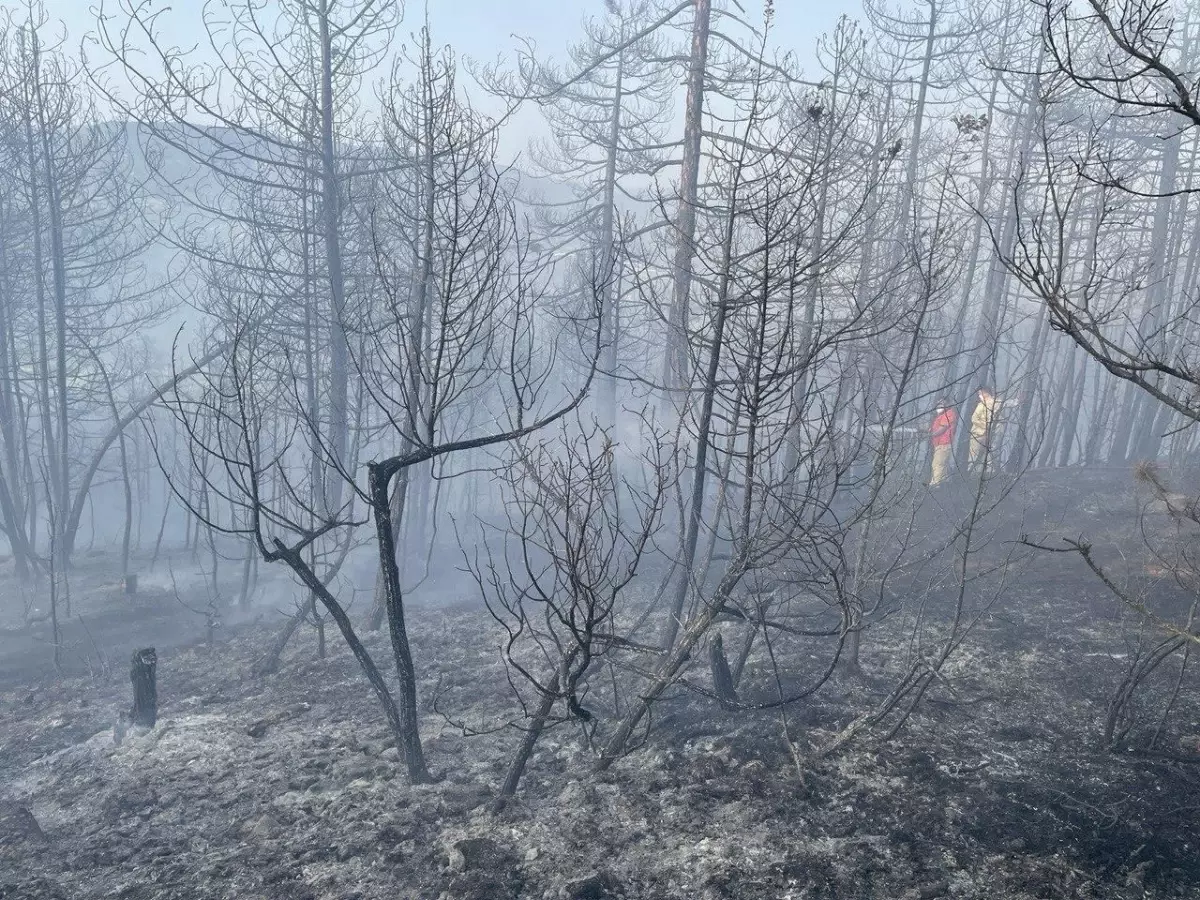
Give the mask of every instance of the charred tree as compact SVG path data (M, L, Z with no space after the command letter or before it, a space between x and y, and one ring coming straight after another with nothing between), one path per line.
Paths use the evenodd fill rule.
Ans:
M136 650L132 656L130 674L133 692L133 705L129 714L129 724L153 729L157 720L157 690L156 677L157 655L154 647Z

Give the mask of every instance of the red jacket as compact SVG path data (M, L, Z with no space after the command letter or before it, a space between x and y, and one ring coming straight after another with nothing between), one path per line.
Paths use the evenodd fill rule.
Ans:
M933 420L931 427L931 440L934 447L948 446L952 443L957 417L956 412L951 408L947 408Z

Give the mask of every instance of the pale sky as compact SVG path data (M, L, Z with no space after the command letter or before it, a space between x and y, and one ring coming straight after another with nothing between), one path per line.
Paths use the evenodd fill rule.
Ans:
M603 13L604 0L428 0L427 9L436 44L450 45L461 58L467 57L489 63L499 56L511 59L521 37L534 41L541 53L558 60L564 59L566 46L582 38L581 20ZM774 44L779 49L792 51L807 70L815 70L814 50L818 36L831 30L842 13L857 19L861 14L861 0L776 0ZM167 43L202 51L207 47L202 26L203 0L150 0L150 8L160 13L157 22ZM77 47L86 32L93 30L99 0L45 0L48 15L67 24L70 45ZM502 157L525 148L527 134L540 128L531 111L518 117L501 148ZM421 0L408 0L398 37L404 41L421 26L427 4ZM749 21L759 23L762 17L762 0L739 0ZM104 0L105 11L119 24L121 0ZM688 13L680 13L680 22L688 22ZM220 6L228 0L208 0Z
M601 14L604 0L428 0L429 15L437 42L451 45L462 55L486 59L511 52L516 43L511 35L531 38L550 55L560 56L564 47L581 35L579 24L585 16ZM842 13L857 17L861 10L861 0L776 0L776 40L779 46L796 51L798 58L809 61L816 37L832 28ZM197 42L203 0L151 0L153 10L165 10L158 22L181 47ZM66 22L74 42L91 29L98 0L44 0L50 16ZM406 14L403 35L419 27L426 3L410 0L405 5ZM752 22L761 21L762 0L740 0ZM105 7L115 18L119 0L106 0ZM225 0L210 0L221 5Z

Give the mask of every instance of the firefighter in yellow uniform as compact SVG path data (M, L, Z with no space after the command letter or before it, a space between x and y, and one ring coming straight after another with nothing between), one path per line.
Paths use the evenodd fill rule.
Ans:
M970 422L969 469L973 471L981 471L987 464L989 458L995 451L994 440L996 436L997 416L1001 403L989 388L983 387L978 390L978 401L973 411Z

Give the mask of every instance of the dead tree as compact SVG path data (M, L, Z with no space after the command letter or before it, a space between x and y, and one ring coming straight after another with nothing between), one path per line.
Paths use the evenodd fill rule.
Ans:
M739 82L737 132L705 142L706 173L694 274L705 315L689 330L697 365L673 454L687 461L676 581L668 595L659 656L639 665L630 703L597 744L597 766L604 769L626 751L663 693L681 682L720 622L737 621L771 647L783 634L820 641L825 670L801 691L782 690L764 699L758 673L752 686L741 653L735 663L741 674L736 709L779 708L811 695L829 678L855 621L846 587L844 546L863 509L849 488L864 457L862 442L839 434L838 408L846 402L848 355L857 344L881 333L901 310L884 306L879 297L829 291L813 308L821 314L806 322L803 299L810 285L826 268L853 259L864 224L865 199L876 186L870 175L870 130L852 116L839 124L847 136L838 149L865 151L825 197L826 236L818 256L811 255L807 233L835 156L813 151L829 145L812 114L813 94L759 61L762 53L748 51L747 74ZM778 590L757 590L759 582L775 580ZM795 624L804 617L817 617L818 627ZM718 652L715 680L726 681Z
M537 292L546 273L531 254L501 193L491 203L483 208L479 228L466 234L449 221L441 223L461 259L493 261L467 271L483 281L469 282L471 304L458 311L455 328L442 336L448 368L435 386L456 402L470 402L472 385L489 382L475 365L494 365L501 394L490 398L497 412L490 427L469 433L413 429L404 403L408 366L419 366L403 337L408 308L399 295L364 318L355 368L377 419L386 423L388 438L379 442L380 457L367 463L364 483L338 463L337 449L324 446L324 429L305 409L303 380L295 366L279 365L279 344L251 307L230 339L226 359L203 375L204 391L175 390L168 404L188 440L192 467L209 492L242 513L227 521L213 521L185 490L176 488L176 497L212 530L252 537L265 561L284 563L334 619L384 707L412 782L430 780L419 735L415 664L410 647L391 504L393 481L411 468L453 454L511 442L540 431L578 407L591 384L590 371L573 393L550 395L555 349L537 343L533 331ZM395 697L357 635L343 607L312 566L312 553L325 560L346 543L346 533L372 523L384 585L388 627L399 690ZM337 509L314 505L310 481L314 469L304 458L315 451L344 483L345 499ZM575 337L590 348L593 367L600 351L596 315L580 325ZM282 410L287 418L283 428L268 429L272 411ZM402 456L385 452L385 447L410 447Z
M57 40L41 2L5 14L1 23L0 119L15 126L7 141L0 191L5 209L0 215L0 267L5 298L0 359L6 381L0 392L0 512L21 570L44 565L35 550L39 514L25 474L42 468L28 457L30 440L19 429L36 428L54 509L56 569L67 570L95 478L114 442L145 408L138 397L113 420L114 435L97 434L83 423L106 406L106 378L146 374L112 349L133 343L138 334L161 318L163 278L151 277L139 258L155 242L157 230L134 167L125 129L103 120L82 70ZM15 334L27 330L33 339L19 341ZM98 358L107 372L102 375L92 361ZM28 302L7 302L21 294Z
M281 351L269 359L302 379L305 413L322 433L310 456L307 507L331 511L340 508L345 482L338 471L358 468L363 405L351 380L350 326L374 292L368 241L364 240L355 204L370 188L364 162L373 136L356 109L357 92L388 53L400 6L387 0L284 0L266 21L254 2L204 6L202 30L216 62L200 62L168 43L152 4L134 0L110 0L84 53L92 83L136 126L143 154L157 187L179 208L164 238L187 257L206 287L196 295L227 334L238 332L247 305L262 300L255 313L280 340ZM331 584L353 546L320 558L319 577ZM301 602L320 629L319 602L307 594ZM133 91L113 91L107 77L114 71ZM283 646L294 630L288 627L274 646ZM193 116L196 109L206 110L203 124Z
M368 321L371 328L387 328L406 351L393 359L380 352L367 383L375 397L394 406L400 453L435 442L463 411L482 362L474 352L495 340L493 322L505 317L501 307L510 297L501 272L507 252L522 253L516 221L510 218L511 192L495 162L498 123L479 113L460 97L455 58L449 51L434 51L433 36L426 29L411 62L418 74L414 84L405 84L396 72L384 97L382 130L385 165L368 208L362 209L371 247L371 264L381 296ZM399 543L396 563L406 574L426 560L438 517L434 462L398 472L391 486L392 529ZM374 631L384 622L387 575L379 571L369 626ZM369 330L367 338L373 348L383 349Z
M571 199L532 193L529 199L538 213L541 239L576 255L584 283L599 283L605 316L605 351L596 406L607 426L616 424L619 372L626 361L625 341L637 342L636 304L629 302L628 282L623 277L625 243L621 238L622 220L631 220L630 232L644 223L648 199L643 183L671 162L666 155L668 124L673 95L670 49L660 27L649 26L662 12L658 0L616 0L607 4L604 13L583 23L585 39L568 47L565 61L550 61L530 51L519 52L514 73L489 67L479 74L491 92L511 102L533 95L550 129L551 138L530 143L531 174L552 179ZM692 3L677 4L673 16ZM577 294L568 284L569 298Z
M644 425L644 452L619 462L609 433L578 419L562 426L557 439L516 445L508 479L508 530L501 541L493 541L484 530L481 552L463 553L491 614L505 631L503 657L518 698L526 705L520 686L532 687L536 708L519 727L525 731L492 809L499 812L515 792L538 739L547 727L568 721L577 724L586 746L604 717L600 705L615 716L623 698L609 695L594 702L584 700L594 670L611 662L628 643L629 592L655 535L673 476L663 437Z
M1187 22L1176 23L1169 6L1149 0L1127 0L1115 6L1095 0L1080 5L1048 0L1043 7L1042 39L1052 68L1041 95L1040 153L1021 167L1011 215L1017 230L1014 246L1000 253L1005 266L1048 307L1051 328L1067 336L1101 367L1188 420L1200 419L1196 398L1200 380L1193 361L1195 303L1190 297L1166 298L1160 289L1165 277L1160 260L1167 210L1163 201L1181 192L1174 182L1173 135L1192 135L1200 125L1200 113L1189 72L1196 52ZM1096 209L1105 222L1089 245L1082 272L1076 272L1067 236L1072 219ZM1120 415L1117 455L1123 458L1137 407L1129 394ZM1144 150L1129 165L1129 143L1166 148L1161 166L1147 169ZM1152 200L1141 221L1152 224L1141 236L1119 220ZM1092 110L1087 120L1077 113Z

